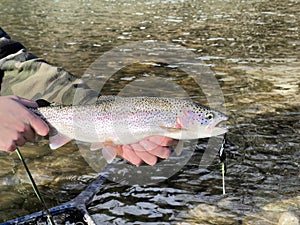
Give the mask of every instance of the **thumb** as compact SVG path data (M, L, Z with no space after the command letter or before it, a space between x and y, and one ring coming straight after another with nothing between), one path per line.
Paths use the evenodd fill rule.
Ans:
M30 116L28 120L28 121L30 125L38 135L45 136L49 133L49 127L46 123L46 122L39 118L35 115L34 114L30 114Z
M27 99L17 96L15 98L16 101L24 105L24 106L36 108L38 107L38 105L35 101Z

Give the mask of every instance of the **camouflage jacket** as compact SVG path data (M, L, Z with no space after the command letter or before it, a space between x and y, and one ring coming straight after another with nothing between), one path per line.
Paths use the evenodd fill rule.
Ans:
M28 52L24 46L20 43L12 40L6 32L0 28L0 80L1 84L0 91L0 95L15 95L34 100L42 98L51 102L54 102L68 104L76 104L84 102L88 102L91 98L97 98L98 93L92 90L81 80L76 77L62 68L51 65L44 60ZM73 99L76 92L76 100Z

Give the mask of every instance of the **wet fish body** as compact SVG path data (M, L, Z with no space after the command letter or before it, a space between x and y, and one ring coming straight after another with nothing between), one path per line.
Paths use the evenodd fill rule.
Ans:
M92 143L91 149L95 149L103 143L109 142L117 145L121 145L134 143L144 138L155 135L159 135L181 140L204 138L219 135L224 133L228 130L216 126L221 122L227 119L226 115L201 105L190 100L177 98L151 97L129 97L105 96L98 99L97 104L72 106L55 106L43 107L32 110L42 118L50 125L51 129L49 140L51 149L55 149L60 147L73 139L80 141Z

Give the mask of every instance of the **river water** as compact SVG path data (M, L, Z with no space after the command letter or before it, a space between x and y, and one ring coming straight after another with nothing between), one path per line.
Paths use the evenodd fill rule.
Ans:
M299 59L300 45L299 32L300 0L267 1L263 0L210 0L202 1L182 0L158 1L154 0L78 1L47 1L43 0L19 1L0 0L1 25L13 39L20 41L32 52L57 66L61 66L78 76L84 76L90 85L102 76L88 76L85 71L96 60L104 54L125 45L129 54L134 50L130 44L139 43L171 43L159 50L169 52L175 46L185 48L185 54L194 54L199 62L215 76L225 101L226 113L229 117L228 125L230 129L226 136L225 150L227 154L226 195L222 195L221 169L217 156L205 168L198 165L208 144L208 140L200 140L194 149L192 144L185 146L186 152L192 151L193 157L187 161L184 154L178 158L184 161L184 166L163 181L144 184L126 185L119 182L107 181L88 207L89 213L101 224L277 224L281 212L288 211L299 217L300 174L299 170L300 146L300 63ZM74 145L70 144L54 152L50 151L45 141L35 144L28 144L22 151L48 205L55 206L72 199L86 187L97 173L89 165ZM31 189L22 166L15 154L0 153L0 222L41 210L41 206ZM118 94L127 86L133 92L140 91L130 86L133 81L142 83L150 77L171 81L182 90L197 101L207 103L206 89L200 87L177 66L159 62L141 63L135 62L122 68L113 79L106 83L103 89L103 94ZM110 58L109 64L113 71L116 62ZM155 87L154 92L166 85L164 83ZM138 93L147 94L150 88ZM124 177L129 171L123 170ZM198 65L193 60L190 65ZM212 84L206 83L207 88Z

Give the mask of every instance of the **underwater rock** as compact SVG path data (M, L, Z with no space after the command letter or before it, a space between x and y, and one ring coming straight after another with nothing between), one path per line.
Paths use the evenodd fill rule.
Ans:
M239 217L231 212L227 211L226 211L217 207L217 206L206 204L202 203L204 204L200 204L195 208L190 211L187 216L186 215L187 219L185 222L179 224L181 225L185 225L189 224L190 225L194 225L198 224L205 225L217 224L224 225L234 224L237 222L236 218Z
M22 195L16 192L15 193L7 191L1 191L1 195L0 196L1 198L0 211L7 209L12 209L17 207L20 208L24 201L24 199Z
M3 153L1 154L0 155L0 162L1 168L0 173L0 177L4 177L8 175L6 174L10 174L13 173L13 169L15 165L14 166L14 161L9 157L11 156L5 155Z
M300 207L300 196L297 196L297 197L271 203L268 204L263 207L262 206L263 211L245 217L243 223L243 225L299 225Z
M287 199L280 201L273 202L268 204L263 207L263 210L268 211L283 212L288 210L295 211L300 211L300 196L296 196L296 197L288 199Z
M299 219L294 213L290 212L285 212L283 213L282 213L279 219L278 224L279 225L299 225Z

